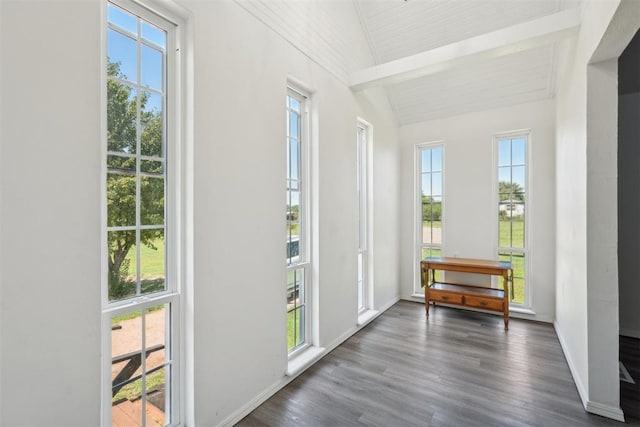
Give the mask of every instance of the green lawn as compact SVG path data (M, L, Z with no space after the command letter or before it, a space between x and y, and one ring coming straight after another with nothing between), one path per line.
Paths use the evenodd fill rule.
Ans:
M501 247L524 247L524 221L516 219L510 222L508 218L506 219L501 219L499 223L499 243Z
M141 280L161 277L165 277L165 246L163 240L155 240L153 243L154 249L143 244L140 249L141 271ZM136 272L136 252L133 247L129 252L126 257L130 262L130 269L129 274L135 276Z

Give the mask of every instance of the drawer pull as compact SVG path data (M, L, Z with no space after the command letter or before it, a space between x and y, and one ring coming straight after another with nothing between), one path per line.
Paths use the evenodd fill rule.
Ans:
M487 305L487 302L485 301L480 301L480 305L485 306Z
M444 295L440 298L442 298L442 300L447 300L450 298L448 296Z

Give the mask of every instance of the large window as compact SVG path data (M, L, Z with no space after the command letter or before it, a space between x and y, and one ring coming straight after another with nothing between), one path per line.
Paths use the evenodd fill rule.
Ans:
M308 154L307 97L300 92L289 88L286 100L287 122L287 177L286 194L287 204L286 215L287 219L286 232L287 280L287 317L288 349L290 356L308 345L310 325L309 301L310 275L309 261L310 243L309 216L308 201L309 193Z
M176 26L134 2L119 1L107 4L106 108L105 202L104 238L105 244L105 266L103 314L104 381L103 424L137 426L174 425L179 422L177 391L178 378L177 323L180 300L177 270L177 243L179 232L175 214L178 176L173 155L177 143L175 133L170 132L169 111L175 119L176 113L174 69L177 57L167 54L176 52Z
M440 257L442 253L443 235L442 219L444 194L443 181L443 144L426 144L417 146L416 156L417 160L417 207L418 205L416 239L418 243L417 250L417 261L430 257ZM419 276L418 274L414 286L414 294L423 292L420 286ZM437 280L441 279L441 272L437 272Z
M528 134L516 134L514 135L501 135L497 137L498 201L498 255L500 260L511 262L513 269L513 286L510 291L512 304L528 306L529 299L527 285L527 223L525 214L527 205L527 150Z

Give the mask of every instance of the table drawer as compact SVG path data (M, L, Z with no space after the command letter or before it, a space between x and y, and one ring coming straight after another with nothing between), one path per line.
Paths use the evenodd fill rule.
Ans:
M466 306L496 311L503 311L504 305L503 301L499 300L470 296L465 296L464 302Z
M429 293L429 300L437 302L447 303L454 304L463 304L463 296L460 294L430 290Z

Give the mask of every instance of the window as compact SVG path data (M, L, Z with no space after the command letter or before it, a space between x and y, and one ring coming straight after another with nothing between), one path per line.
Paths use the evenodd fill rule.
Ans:
M442 234L443 192L443 144L425 144L417 147L417 193L417 227L416 238L418 245L416 249L418 261L430 257L441 257L443 238ZM416 278L414 286L414 293L422 293L418 272L419 266L419 261L416 267ZM436 274L436 280L441 280L441 274L440 270Z
M104 221L105 263L103 285L103 384L103 423L115 425L175 425L179 423L178 386L178 326L180 303L177 244L180 234L176 213L179 177L177 163L173 157L178 143L176 134L169 131L178 116L174 74L177 58L167 52L176 52L177 34L175 25L135 3L124 1L107 3L106 96L106 143L104 187L105 217ZM174 119L168 123L169 111Z
M368 159L370 126L363 121L359 119L357 130L357 198L358 220L358 245L357 260L358 274L357 278L358 290L358 311L360 314L370 308L369 295L370 280L369 273L370 255L369 244L370 222L368 218L369 211L368 206L368 197L370 188L369 181L369 163Z
M498 201L498 256L501 261L511 262L513 269L513 287L509 290L512 303L516 305L527 306L529 302L526 275L527 267L526 263L527 257L527 223L525 215L525 209L527 205L527 134L517 134L515 135L501 135L497 137Z
M308 150L307 103L307 97L300 92L289 88L286 100L287 120L287 179L286 196L287 200L286 223L287 289L287 316L288 350L290 356L309 345L310 316L309 307L310 273L310 257L309 202L309 187L307 154Z

